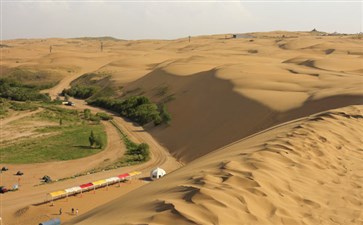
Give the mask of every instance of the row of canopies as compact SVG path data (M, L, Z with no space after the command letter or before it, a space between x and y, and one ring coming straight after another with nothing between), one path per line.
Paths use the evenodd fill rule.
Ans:
M57 191L48 193L47 196L46 200L50 201L49 200L53 201L53 200L65 197L79 193L86 192L84 191L94 190L98 188L106 186L126 180L141 174L141 172L139 171L132 171L134 172L121 174L117 176L91 182L69 188L62 190ZM51 199L47 197L49 196Z

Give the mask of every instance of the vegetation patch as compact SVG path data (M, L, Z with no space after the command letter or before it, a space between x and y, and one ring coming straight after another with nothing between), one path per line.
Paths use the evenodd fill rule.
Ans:
M39 89L37 90L47 89L52 87L56 85L59 81L58 74L52 72L40 70L34 70L26 68L16 67L18 68L6 68L2 70L1 77L4 78L11 80L16 81L30 88Z
M50 101L50 98L48 94L45 94L39 93L39 88L35 86L22 84L17 81L4 78L6 79L0 79L0 97L2 98L6 98L11 100L20 101Z
M166 123L170 123L171 118L167 111L166 107L162 106L160 111L158 106L150 101L147 97L143 96L132 96L124 100L117 99L111 98L98 98L92 101L88 101L89 104L111 110L120 114L120 115L132 120L142 125L152 122L156 125L158 125L164 122Z
M0 153L2 158L0 163L34 163L54 161L77 159L98 153L104 149L104 143L107 143L107 138L104 128L101 124L90 121L83 118L81 113L76 110L62 108L52 105L45 105L43 111L38 113L31 117L31 120L48 121L55 122L56 125L39 128L35 130L36 133L41 134L40 137L32 138L16 142L10 145L0 148ZM95 139L94 144L90 145L89 137L92 132Z
M111 96L115 94L114 88L111 79L111 75L106 73L87 73L78 78L71 83L71 88L62 90L62 95L66 95L81 99L93 99L101 97L107 97Z
M98 87L94 86L89 86L75 85L68 89L64 89L61 94L64 96L66 95L81 99L86 99L90 97L95 94L98 90Z
M34 111L38 109L38 106L35 104L31 102L27 102L23 103L19 102L12 102L11 101L10 106L11 104L10 109L17 111L25 111L29 110L30 111Z
M37 130L37 132L41 132L45 133L54 132L55 135L22 141L6 147L1 148L0 152L2 156L1 163L34 163L54 161L76 159L88 156L102 151L102 148L90 148L88 138L91 130L98 134L103 141L106 142L106 136L102 125L97 125L79 124L81 125L59 126L51 126Z

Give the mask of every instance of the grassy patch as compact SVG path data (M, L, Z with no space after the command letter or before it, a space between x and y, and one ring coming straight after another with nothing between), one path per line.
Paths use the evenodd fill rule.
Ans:
M4 70L1 74L1 78L6 78L11 80L15 80L20 83L30 88L35 88L39 90L44 89L50 88L56 85L59 81L59 75L53 72L47 71L43 71L26 68L22 68L19 67L15 68L8 68Z
M9 103L11 104L10 108L16 111L25 111L30 110L28 111L33 111L38 109L38 106L35 104L31 102L19 103L21 102L13 102Z
M92 130L94 134L100 142L107 143L106 133L102 124L92 122L82 117L82 113L80 113L76 110L72 109L67 109L48 104L43 104L42 107L44 110L28 118L36 124L36 121L49 121L54 122L58 125L42 127L35 130L36 133L42 135L37 137L15 142L15 143L0 148L1 159L0 163L33 163L66 160L76 159L88 156L99 152L103 150L104 146L100 148L91 148L90 146L89 137ZM16 103L21 105L16 107L23 107L22 103Z
M114 89L117 87L113 87L113 83L111 80L111 75L107 73L87 73L71 82L71 88L63 90L62 94L64 95L66 94L73 97L83 99L93 99L101 97L106 97L113 96L115 93Z
M103 149L89 148L89 142L88 138L92 129L96 136L98 134L105 144L107 139L104 129L102 125L78 124L77 125L63 126L55 126L38 129L37 132L44 133L54 133L54 135L48 136L22 141L0 149L2 157L1 163L34 163L54 161L76 159L88 156L102 151Z

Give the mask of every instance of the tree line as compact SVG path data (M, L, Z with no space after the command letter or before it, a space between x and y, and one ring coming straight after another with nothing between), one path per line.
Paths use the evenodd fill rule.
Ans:
M104 108L119 113L120 115L132 120L142 125L152 122L156 125L159 125L163 123L169 124L171 120L171 117L165 105L158 106L154 103L150 101L147 97L143 96L132 96L124 100L106 97L103 97L87 102L91 105Z

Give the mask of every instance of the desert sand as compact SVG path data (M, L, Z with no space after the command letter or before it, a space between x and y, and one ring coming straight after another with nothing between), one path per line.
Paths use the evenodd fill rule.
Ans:
M80 203L76 197L70 200L81 207L81 215L71 220L70 224L363 224L361 211L362 205L362 124L363 83L362 40L353 35L343 36L319 36L314 32L279 32L254 33L255 38L224 39L226 35L192 37L191 42L186 38L174 40L147 40L133 41L105 39L103 52L99 50L100 39L54 39L14 40L4 41L10 48L3 48L4 56L0 63L3 71L16 67L53 72L49 80L59 83L48 91L53 98L74 80L87 72L111 75L111 86L118 89L118 94L143 94L158 102L165 102L172 116L171 126L141 128L118 117L116 121L133 140L150 144L153 156L150 162L138 166L100 173L43 186L33 187L44 174L39 169L46 170L48 174L57 178L68 176L97 165L112 154L122 154L124 148L114 128L106 124L109 142L106 150L96 155L79 160L32 165L7 165L15 170L22 169L29 175L22 191L1 196L4 221L8 224L22 224L26 221L39 222L38 214L54 214L49 205L30 208L20 215L14 213L43 199L45 193L84 182L138 169L147 175L152 167L161 166L169 172L176 170L161 180L147 184L143 182L134 183L128 194L109 191L106 200L95 200L94 205L89 208L90 202ZM78 110L88 107L83 101L76 101ZM65 216L62 221L70 220L72 216ZM122 196L104 205L108 200ZM67 207L67 203L61 202L62 206Z
M140 188L122 197L72 220L72 224L202 224L362 224L363 220L362 208L363 160L362 156L363 106L350 106L324 112L275 127L234 143L197 159L162 179Z

